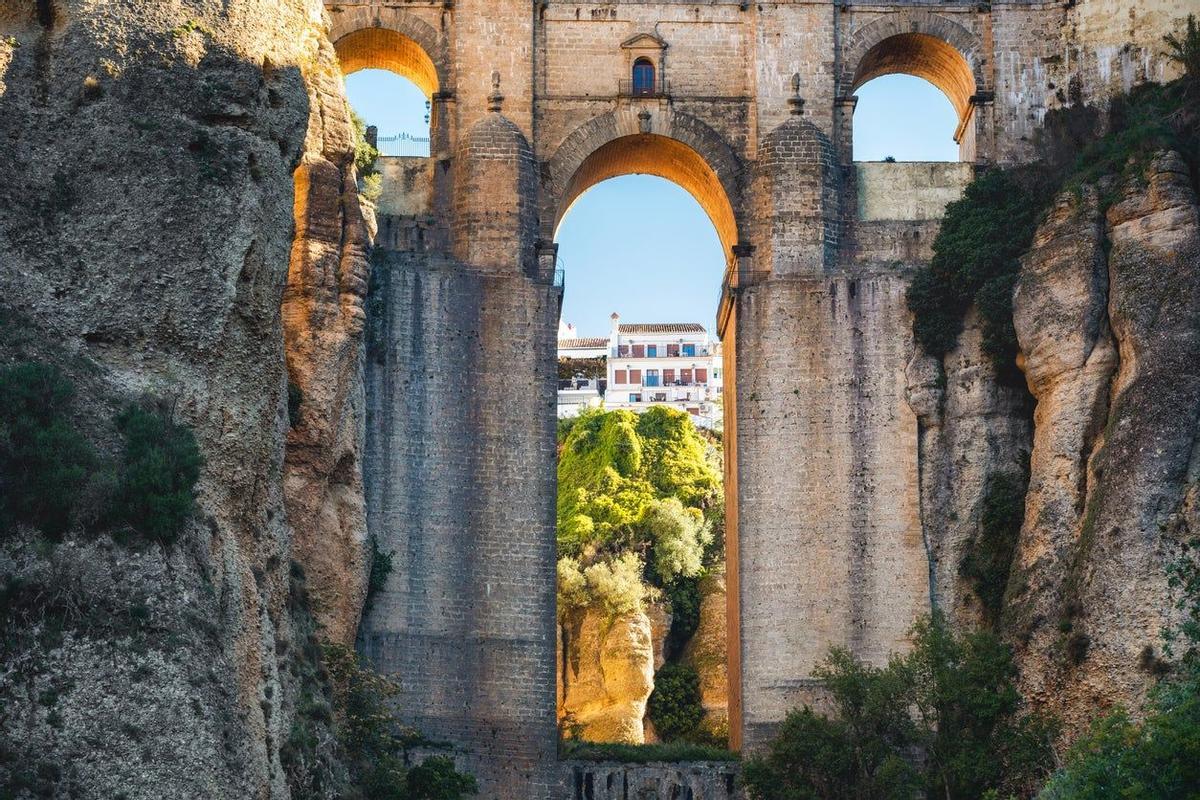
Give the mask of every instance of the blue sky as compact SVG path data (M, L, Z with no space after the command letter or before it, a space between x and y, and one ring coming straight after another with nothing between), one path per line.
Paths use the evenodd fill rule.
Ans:
M566 276L562 319L575 324L582 336L607 335L610 314L616 310L626 322L699 322L712 330L725 258L711 222L695 200L672 182L650 176L626 176L603 182L583 195L563 220L558 233L559 253ZM957 121L952 106L942 93L922 79L895 74L877 79L859 88L854 124L855 160L881 160L890 155L901 161L957 161L957 147L951 139ZM425 97L411 82L381 70L362 70L345 79L352 106L384 136L399 134L427 136Z

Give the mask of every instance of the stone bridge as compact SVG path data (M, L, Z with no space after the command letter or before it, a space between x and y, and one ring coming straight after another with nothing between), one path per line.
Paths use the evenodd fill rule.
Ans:
M362 646L375 663L401 680L401 713L429 735L461 745L490 798L537 800L560 792L555 711L555 360L561 288L555 285L556 227L571 204L593 184L620 175L645 172L674 181L701 202L729 259L716 326L725 344L731 716L734 746L755 746L797 704L820 701L810 671L832 644L878 663L904 644L909 625L940 595L953 595L954 549L922 526L921 430L906 397L906 366L915 352L903 295L913 269L927 259L942 210L980 167L1028 159L1045 111L1073 100L1102 98L1137 81L1162 77L1154 15L1170 11L1171 0L1138 4L1149 23L1118 19L1112 2L829 2L480 0L327 2L342 69L385 68L413 80L431 100L431 158L387 163L369 310L366 484L369 529L395 557L395 570L361 627ZM945 93L957 111L960 165L854 163L851 145L856 88L874 77L899 72L925 77Z

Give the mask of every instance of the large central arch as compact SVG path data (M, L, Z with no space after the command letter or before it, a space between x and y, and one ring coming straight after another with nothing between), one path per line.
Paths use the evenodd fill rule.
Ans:
M566 138L548 163L543 182L542 239L555 242L562 221L571 208L588 190L608 179L634 174L651 175L671 181L689 193L700 205L715 228L726 259L726 273L735 266L735 249L739 243L739 210L742 206L743 172L740 159L714 130L687 115L668 113L656 118L645 111L635 114L636 107L594 118ZM726 570L728 585L736 588L738 567L737 396L737 317L731 317L721 330L725 390L723 394ZM741 654L737 591L727 593L728 710L730 723L730 745L737 750L741 745Z
M578 128L561 144L548 164L542 213L542 239L553 242L563 218L572 205L588 190L604 180L629 174L649 174L674 182L694 197L712 221L728 262L738 239L742 168L738 157L717 133L700 121L682 114L665 113L656 117L646 112L635 114L633 108L598 117Z

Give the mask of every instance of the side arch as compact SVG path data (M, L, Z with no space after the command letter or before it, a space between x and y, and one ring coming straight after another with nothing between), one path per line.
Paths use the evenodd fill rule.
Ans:
M346 75L367 67L386 69L411 80L429 96L452 85L445 41L434 27L413 14L400 9L387 7L357 7L330 14L332 21L330 37Z
M541 238L549 242L553 239L559 224L573 203L586 191L603 180L629 174L650 174L673 181L694 196L712 220L728 259L738 239L739 220L743 188L743 166L737 155L718 133L701 121L689 115L667 112L648 117L631 108L600 115L577 127L559 146L546 165L543 174L543 199L541 219Z
M981 39L959 23L944 16L924 11L908 11L882 17L855 30L847 41L839 82L839 96L847 97L868 81L884 75L900 73L910 74L927 80L944 93L955 108L961 128L970 117L975 98L990 89L984 67L986 60Z

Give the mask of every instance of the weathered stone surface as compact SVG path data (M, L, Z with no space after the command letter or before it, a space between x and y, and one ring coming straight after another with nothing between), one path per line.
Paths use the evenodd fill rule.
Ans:
M560 712L563 728L587 741L640 744L645 741L643 723L648 699L653 687L655 657L651 620L644 611L611 618L602 607L590 607L576 614L565 628L564 697Z
M1095 189L1089 188L1080 199L1070 192L1062 194L1038 230L1031 250L1024 258L1014 297L1014 322L1021 345L1024 373L1037 403L1023 531L1013 565L1005 627L1021 644L1023 687L1028 698L1036 704L1056 703L1055 653L1061 654L1060 606L1063 578L1070 569L1084 514L1089 459L1106 420L1109 392L1118 357L1107 318L1108 270L1103 247L1104 230Z
M362 452L365 408L362 354L368 272L367 251L373 216L366 220L360 207L353 164L353 132L332 45L325 38L317 39L318 58L308 74L309 120L304 153L295 173L295 231L288 279L282 302L282 316L289 382L300 392L299 420L289 429L284 470L286 514L295 532L295 557L305 568L317 622L328 639L349 645L354 642L369 570L362 478Z
M978 316L974 311L968 313L957 347L940 362L919 351L907 365L906 400L918 418L920 434L920 479L922 527L929 564L929 591L938 608L960 622L973 624L981 621L981 608L968 583L960 578L961 565L971 539L978 532L988 480L996 474L1022 474L1031 436L1028 401L1025 390L998 382L994 365L983 351Z
M704 729L717 733L728 729L728 677L727 662L728 630L726 585L724 567L705 576L700 582L699 588L701 597L699 626L683 651L683 661L696 669L700 679L701 702L704 712Z
M0 258L4 314L15 311L0 342L0 358L54 361L77 381L79 426L109 454L118 446L111 419L119 405L146 394L168 399L175 418L194 430L204 458L196 518L173 547L132 550L107 540L70 540L47 554L26 535L5 543L2 571L52 585L69 611L63 635L5 656L0 691L21 763L53 762L64 770L58 788L80 798L287 797L288 791L279 752L291 725L295 663L301 650L290 610L289 566L294 554L283 481L286 420L285 338L280 311L293 240L293 170L306 153L345 155L348 134L326 115L342 107L330 50L323 44L322 4L303 0L234 0L220 4L71 2L8 3L0 13ZM313 372L337 373L344 393L355 393L353 345L300 356ZM354 449L355 426L337 418L344 409L317 396L345 449ZM346 213L323 219L325 240L338 240L349 225ZM354 317L355 293L342 293L339 314ZM329 438L311 443L309 458L318 462ZM297 285L317 280L312 269L293 273ZM321 131L305 136L310 119L323 119ZM56 698L52 708L35 700L47 690Z
M1104 266L1091 194L1078 211L1064 198L1039 233L1037 245L1023 265L1017 316L1030 384L1039 398L1033 481L1017 565L1028 573L1016 588L1015 625L1024 687L1037 703L1061 714L1076 733L1096 710L1118 702L1136 710L1142 706L1163 628L1172 618L1164 565L1173 558L1174 544L1189 519L1188 493L1196 488L1192 465L1200 406L1200 227L1195 193L1182 159L1166 152L1120 187L1121 199L1106 211L1106 229L1111 248Z

